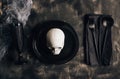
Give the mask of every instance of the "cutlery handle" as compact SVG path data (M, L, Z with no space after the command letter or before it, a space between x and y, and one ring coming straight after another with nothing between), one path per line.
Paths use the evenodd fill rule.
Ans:
M17 47L19 53L23 52L24 41L23 34L23 27L22 23L18 22L16 22L13 24L14 28L15 33L14 31L15 34L14 38L15 36L15 42L17 43L15 43Z

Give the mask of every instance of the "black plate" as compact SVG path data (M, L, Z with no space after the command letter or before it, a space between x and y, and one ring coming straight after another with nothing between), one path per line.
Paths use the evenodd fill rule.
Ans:
M32 47L33 51L37 57L40 61L46 64L62 64L67 62L73 58L76 54L78 50L79 46L79 43L77 35L73 28L69 24L62 21L58 21L54 20L55 21L46 21L42 23L37 24L33 31L32 36ZM53 55L49 49L48 49L46 45L47 45L46 40L46 33L52 28L58 28L62 30L65 34L65 44L63 49L59 55Z

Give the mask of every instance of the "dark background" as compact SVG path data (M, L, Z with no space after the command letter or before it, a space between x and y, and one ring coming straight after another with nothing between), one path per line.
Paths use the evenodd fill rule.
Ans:
M66 22L72 25L75 30L76 31L79 38L79 43L80 45L79 50L77 54L72 60L65 64L59 65L45 65L41 63L36 59L31 56L27 53L28 58L27 58L30 62L26 64L20 65L15 65L14 62L10 61L11 62L2 62L0 65L0 79L120 79L120 54L120 26L119 28L120 22L120 0L33 0L33 7L31 11L31 16L30 14L29 19L26 26L24 28L25 33L29 38L29 33L30 33L32 28L38 23L47 20L61 20ZM97 13L113 15L112 16L115 22L113 27L112 28L112 37L113 51L113 55L112 57L110 66L103 67L101 66L96 66L92 67L85 64L84 65L83 59L84 61L84 54L82 42L83 36L83 16L88 13Z

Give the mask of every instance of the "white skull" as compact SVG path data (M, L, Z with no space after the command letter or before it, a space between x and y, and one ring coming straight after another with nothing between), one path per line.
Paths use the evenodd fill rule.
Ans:
M53 55L59 55L64 46L65 35L63 31L61 29L57 28L54 28L50 29L47 33L47 47L52 51Z

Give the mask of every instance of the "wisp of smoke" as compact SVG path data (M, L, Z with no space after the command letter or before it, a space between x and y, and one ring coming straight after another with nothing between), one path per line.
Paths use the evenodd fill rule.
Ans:
M0 16L0 21L1 19L0 24L0 60L3 58L7 51L10 45L11 45L12 39L10 31L11 31L10 28L12 28L8 25L14 22L13 20L17 20L23 24L24 27L26 23L26 21L27 21L30 14L30 13L32 6L32 0L5 0L7 4L6 7L3 8L3 14L4 15Z
M6 11L8 14L9 15L13 18L18 20L19 22L23 23L24 27L25 26L27 19L28 21L28 15L29 17L32 6L32 0L11 0L13 1L9 0L7 0L12 2L9 4L8 5L8 9Z

